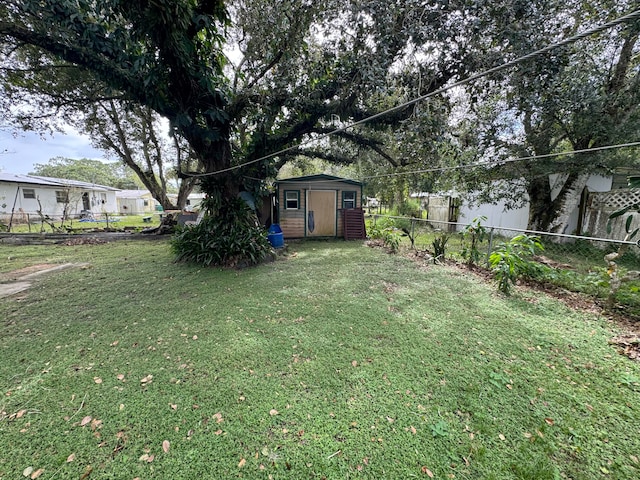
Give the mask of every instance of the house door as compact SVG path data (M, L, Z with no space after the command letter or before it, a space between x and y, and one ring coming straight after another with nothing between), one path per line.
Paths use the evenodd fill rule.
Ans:
M91 208L90 203L89 196L88 192L83 192L82 195L83 210L90 210Z
M327 190L311 190L307 192L307 207L306 236L336 236L336 192Z

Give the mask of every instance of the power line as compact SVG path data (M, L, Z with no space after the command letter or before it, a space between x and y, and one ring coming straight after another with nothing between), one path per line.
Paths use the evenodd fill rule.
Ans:
M321 140L384 116L420 102L449 90L512 67L558 48L566 46L626 22L640 18L640 10L635 10L628 14L559 42L535 51L511 61L471 76L467 78L442 87L434 91L415 98L404 103L326 133L297 145L285 148L253 160L234 166L212 172L199 174L189 174L190 177L204 177L216 175L239 169L252 164L298 149L302 146Z
M361 177L363 180L367 179L391 177L395 176L417 174L450 171L477 168L489 166L500 166L511 163L528 160L536 160L555 157L585 153L629 147L640 146L640 141L606 146L555 153L522 157L511 159L502 160L498 162L492 162L488 161L471 164L447 167L440 167L403 172L398 172Z
M408 171L359 177L362 181L370 179L381 178L388 178L398 176L440 172L470 169L483 167L500 166L511 163L528 160L535 160L570 155L631 147L640 147L640 141L621 144L612 145L576 150L548 154L534 155L503 160L496 162L487 161L464 165L445 167L436 167L432 168ZM314 183L327 183L334 182L334 180L314 180ZM257 178L245 176L244 178L255 180L262 180ZM282 179L283 182L289 179Z

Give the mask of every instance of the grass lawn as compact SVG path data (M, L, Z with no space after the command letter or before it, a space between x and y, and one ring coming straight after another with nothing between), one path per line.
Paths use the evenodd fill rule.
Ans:
M159 225L160 219L158 212L148 212L150 213L135 215L125 215L109 214L109 228L117 230L128 228L142 229ZM74 231L78 231L96 229L103 229L107 228L107 224L104 214L96 214L97 222L82 222L77 219L68 220L63 224L58 220L53 223L57 228L68 227ZM24 223L12 224L11 232L16 233L39 233L43 230L47 233L51 233L53 229L47 224L42 224L34 216L31 225Z
M26 247L0 246L2 272L40 263L89 262L91 266L52 273L37 280L25 295L0 300L0 478L78 479L319 478L594 479L628 479L640 476L640 365L620 356L607 342L616 333L607 320L576 312L541 294L522 291L507 299L472 275L446 266L421 266L401 256L393 256L358 243L312 242L291 245L289 256L261 267L239 271L223 271L173 263L167 242L123 242L94 245Z

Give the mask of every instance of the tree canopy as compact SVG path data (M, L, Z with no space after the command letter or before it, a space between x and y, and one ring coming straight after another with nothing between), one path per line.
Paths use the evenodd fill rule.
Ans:
M130 173L125 171L120 164L115 162L107 163L98 160L86 159L73 159L61 157L53 157L45 164L35 164L34 169L30 174L34 175L58 178L77 180L102 185L125 189L135 189L137 186L135 182L135 178Z
M212 212L243 189L259 193L264 179L273 176L286 161L300 157L320 158L335 164L368 163L390 165L395 169L458 164L521 150L538 152L547 147L533 147L536 138L550 137L552 150L561 140L590 145L605 141L602 135L583 142L574 112L581 112L581 119L598 113L612 125L631 114L623 105L608 113L602 109L610 102L600 102L600 109L575 108L590 102L575 88L561 86L576 76L579 62L594 70L586 75L582 91L593 89L610 96L635 91L637 22L616 29L609 44L595 48L592 56L573 57L584 45L554 52L507 73L468 85L463 95L476 112L489 110L485 98L500 106L501 116L476 117L466 130L452 128L457 121L453 95L434 95L429 101L402 107L405 102L530 52L632 8L631 0L620 2L545 1L411 0L319 0L234 0L226 3L221 0L7 0L0 5L0 77L1 99L12 116L31 128L42 126L48 118L95 114L97 106L113 103L120 112L154 113L168 120L171 136L187 143L196 162L177 162L180 175L202 178L202 189L212 197ZM400 107L388 114L319 140L338 127L368 118L391 107ZM613 52L620 59L619 70L603 61ZM498 165L494 176L507 175L507 170ZM632 54L624 67L627 43ZM497 120L507 120L504 131Z
M493 162L492 168L468 170L461 178L472 185L497 179L508 179L515 188L499 194L517 201L527 196L530 201L529 227L536 230L557 231L564 227L572 210L576 207L590 174L610 175L620 166L640 166L629 150L596 151L510 163L503 162L513 158L550 155L561 152L574 152L637 141L637 132L640 126L640 78L638 67L640 21L630 22L556 51L552 55L535 59L513 72L492 81L478 82L467 92L472 101L471 113L459 125L459 147L476 153L469 158ZM528 30L522 41L513 45L522 56L542 43L554 43L560 34L572 35L620 17L634 8L634 2L626 1L614 3L604 0L588 6L576 3L573 16L560 26L539 21L540 28ZM533 2L529 7L532 19L539 15ZM549 174L559 174L555 187L549 181ZM562 12L556 12L555 18L563 18Z

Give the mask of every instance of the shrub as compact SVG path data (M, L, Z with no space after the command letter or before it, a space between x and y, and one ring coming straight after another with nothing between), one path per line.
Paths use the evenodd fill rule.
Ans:
M498 283L498 289L502 292L507 295L511 293L511 289L516 283L518 278L522 276L534 278L540 274L541 265L536 262L529 260L535 253L544 249L539 237L522 234L511 239L510 241L500 244L490 256L489 263L491 268Z
M422 213L420 207L420 202L415 200L407 200L394 207L392 210L392 215L418 218L422 218Z
M254 215L243 200L237 198L229 201L218 208L215 214L206 215L198 225L179 228L171 243L171 248L176 257L176 261L192 262L206 266L218 266L231 267L255 265L264 260L272 251L267 239L267 232L259 226Z
M370 226L367 230L369 237L378 240L382 240L387 248L393 253L397 253L400 246L400 239L402 236L402 231L395 226L395 221L391 218L381 218L376 221L375 225Z
M482 222L487 220L486 216L473 218L473 222L465 227L462 233L464 243L461 255L465 259L468 266L480 263L481 253L478 248L478 244L484 240L487 234L486 228L482 224ZM467 241L471 242L467 246Z
M434 258L434 262L445 259L446 248L450 235L443 233L433 239L432 243Z

